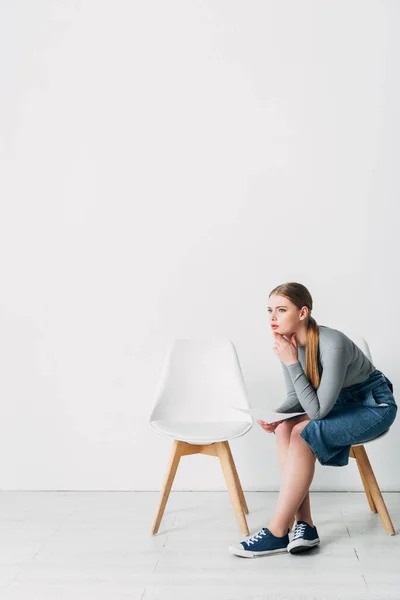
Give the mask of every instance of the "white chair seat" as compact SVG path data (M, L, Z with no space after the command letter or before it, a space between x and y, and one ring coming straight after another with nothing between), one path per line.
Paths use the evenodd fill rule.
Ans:
M193 421L161 420L153 420L150 425L160 433L171 437L177 440L193 444L209 444L232 439L241 436L251 429L252 423L245 421Z
M360 446L365 445L369 443L373 442L376 440L380 439L386 435L387 435L390 429L390 427L388 430L384 432L380 435L370 440L366 441L362 443L356 444L352 444L352 446Z

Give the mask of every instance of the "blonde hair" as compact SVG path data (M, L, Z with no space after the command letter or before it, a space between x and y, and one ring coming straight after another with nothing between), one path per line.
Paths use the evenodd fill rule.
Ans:
M269 297L274 294L280 295L288 299L300 310L304 305L309 309L306 348L306 354L305 373L307 378L315 389L319 387L320 381L318 366L319 325L311 315L313 303L311 295L307 288L302 284L294 282L287 282L276 287L270 292Z

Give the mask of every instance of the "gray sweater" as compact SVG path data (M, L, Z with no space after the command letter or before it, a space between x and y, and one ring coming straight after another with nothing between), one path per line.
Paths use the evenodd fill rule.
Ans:
M305 411L312 420L324 418L332 409L342 388L365 381L375 368L373 364L354 342L341 331L324 326L319 325L318 365L320 377L319 387L315 390L305 375L305 346L298 346L298 355L299 361L291 365L286 365L281 361L287 392L287 396L283 404L275 410L279 412L300 412Z

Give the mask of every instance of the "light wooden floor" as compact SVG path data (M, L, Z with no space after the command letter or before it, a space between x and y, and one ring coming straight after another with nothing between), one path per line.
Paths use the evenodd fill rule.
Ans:
M354 599L371 600L400 599L400 535L390 537L384 531L377 514L371 514L364 493L339 493L311 492L311 499L314 519L321 539L321 546L303 555L283 555L246 559L229 555L228 544L242 540L227 492L172 492L158 534L152 537L150 531L158 500L157 492L0 492L0 600L70 599L79 600L125 599L136 600L273 600ZM277 493L247 492L246 497L250 513L247 517L251 533L266 525L276 503ZM400 493L385 493L384 497L397 531L400 525Z

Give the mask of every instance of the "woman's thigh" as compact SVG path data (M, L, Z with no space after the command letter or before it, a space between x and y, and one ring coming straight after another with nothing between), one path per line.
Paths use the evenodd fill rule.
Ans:
M352 405L345 405L336 405L332 410L325 418L315 422L315 426L319 426L320 434L326 441L330 440L333 445L349 445L364 442L377 437L389 428L395 419L397 407L392 405L386 408L382 407L375 409L371 407Z

